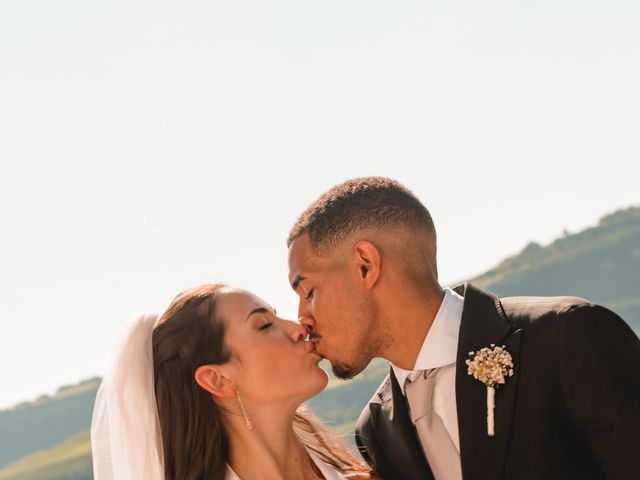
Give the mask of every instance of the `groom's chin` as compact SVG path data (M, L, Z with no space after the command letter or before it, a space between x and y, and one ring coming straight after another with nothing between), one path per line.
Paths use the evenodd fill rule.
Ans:
M338 378L344 380L350 380L361 372L364 368L358 368L351 365L345 362L337 361L331 363L332 373Z

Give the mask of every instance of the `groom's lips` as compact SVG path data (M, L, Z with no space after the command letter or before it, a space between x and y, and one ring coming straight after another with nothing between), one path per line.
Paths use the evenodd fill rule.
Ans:
M323 359L326 358L324 354L318 349L319 341L319 339L315 339L317 340L311 340L311 343L314 343L316 353L318 353Z

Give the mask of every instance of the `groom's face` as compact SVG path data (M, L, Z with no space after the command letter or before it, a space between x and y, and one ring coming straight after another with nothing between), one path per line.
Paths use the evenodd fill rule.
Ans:
M312 249L309 237L306 233L293 242L289 250L289 282L299 298L298 320L310 330L311 340L315 342L317 351L331 362L334 374L340 378L349 378L361 372L372 358L371 324L373 316L372 309L358 284L358 275L350 261L348 248L336 247L326 254L318 255Z

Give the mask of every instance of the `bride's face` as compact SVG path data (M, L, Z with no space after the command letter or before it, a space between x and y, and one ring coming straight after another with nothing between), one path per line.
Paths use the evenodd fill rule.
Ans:
M217 308L220 315L227 323L226 343L234 354L230 363L235 382L244 400L263 403L289 401L296 405L322 391L328 382L328 376L318 365L322 357L316 351L313 343L305 341L307 332L301 324L277 317L275 310L267 303L249 292L237 289L226 289L220 295Z

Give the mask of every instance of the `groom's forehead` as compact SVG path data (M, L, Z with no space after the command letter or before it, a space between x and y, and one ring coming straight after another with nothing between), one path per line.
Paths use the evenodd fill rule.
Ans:
M308 264L315 255L311 243L308 233L299 237L292 242L289 248L288 258L289 262L289 269Z
M308 273L316 269L321 258L314 253L308 234L306 234L293 241L289 249L289 280L291 285L295 287Z

